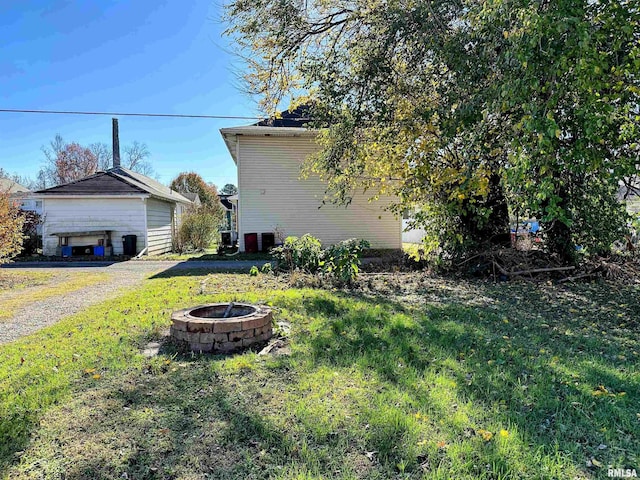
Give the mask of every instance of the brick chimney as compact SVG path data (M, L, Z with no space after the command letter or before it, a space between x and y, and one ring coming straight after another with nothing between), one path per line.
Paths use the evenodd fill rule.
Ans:
M113 167L116 168L121 166L120 157L119 134L118 125L118 118L112 118L112 145Z

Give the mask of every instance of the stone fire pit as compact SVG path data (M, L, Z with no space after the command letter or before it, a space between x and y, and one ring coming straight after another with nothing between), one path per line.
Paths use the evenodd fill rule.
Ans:
M228 353L268 341L272 335L272 313L268 307L237 303L219 303L195 307L174 312L172 316L171 337L179 342L187 344L191 351L200 352Z

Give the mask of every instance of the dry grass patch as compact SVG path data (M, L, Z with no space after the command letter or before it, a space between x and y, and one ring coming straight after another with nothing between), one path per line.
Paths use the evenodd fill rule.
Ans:
M22 274L22 278L17 285L22 287L13 287L7 291L0 291L0 321L13 317L18 309L28 304L56 296L66 295L87 287L103 282L106 284L111 275L104 273L62 274L55 275L48 273L30 272L26 274Z
M3 269L0 272L0 296L4 293L16 290L40 285L44 284L53 277L53 273L43 272L28 272Z

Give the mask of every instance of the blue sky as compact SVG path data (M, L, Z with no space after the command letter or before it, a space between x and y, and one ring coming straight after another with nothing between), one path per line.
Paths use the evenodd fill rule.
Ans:
M258 114L255 101L239 90L236 74L241 65L229 51L229 39L220 35L225 26L220 23L221 0L153 0L140 1L120 0L73 1L55 0L3 0L0 9L0 108L138 112L254 116ZM166 184L181 171L197 171L206 180L221 186L227 183L236 183L236 169L219 133L219 128L251 123L245 120L166 119L119 117L121 149L135 140L146 143L151 153L150 160L161 181ZM96 117L0 113L0 166L9 172L34 177L44 160L41 147L47 144L59 133L68 142L74 141L84 145L96 142L111 143L111 116Z

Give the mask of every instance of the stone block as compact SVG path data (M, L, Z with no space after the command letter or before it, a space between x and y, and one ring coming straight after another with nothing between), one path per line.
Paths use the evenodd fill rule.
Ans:
M180 341L190 341L191 339L191 334L185 331L177 330L173 329L173 327L171 327L170 332L170 334L175 340Z
M214 337L215 342L228 342L229 340L229 334L225 333L216 333L215 332Z
M240 321L228 320L218 321L213 323L213 333L226 333L238 331L242 330L242 325Z
M195 333L208 333L212 332L212 327L213 322L209 321L199 320L190 320L187 324L187 331Z
M243 330L236 332L232 332L228 334L228 340L231 341L240 341L248 337L253 336L253 330Z
M216 334L212 333L202 333L198 334L198 342L200 343L213 344L216 340Z
M187 331L187 322L183 319L172 318L172 327L174 330L183 331Z
M246 319L242 321L242 330L253 330L257 328L261 328L265 323L265 318L261 315L259 316L253 316Z

